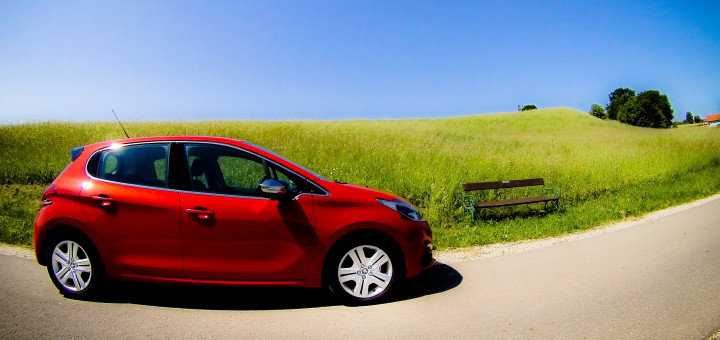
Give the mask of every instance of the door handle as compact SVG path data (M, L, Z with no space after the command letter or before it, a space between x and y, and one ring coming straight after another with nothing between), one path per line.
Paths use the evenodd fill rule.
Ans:
M92 200L98 203L100 207L109 207L115 203L114 199L108 195L104 194L100 194L98 195L92 196Z
M210 210L203 208L195 207L197 208L189 208L185 209L185 212L189 215L197 217L197 218L205 220L210 219L214 217L214 212Z

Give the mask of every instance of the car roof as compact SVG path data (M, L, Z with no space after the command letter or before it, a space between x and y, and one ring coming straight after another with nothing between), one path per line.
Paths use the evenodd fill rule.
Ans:
M263 148L244 141L225 137L205 136L150 136L146 137L139 137L111 140L86 145L85 149L92 152L107 147L113 143L122 144L129 144L147 142L212 142L237 146L261 155L268 158L283 162L287 166L291 166L293 170L301 172L303 176L316 180L322 178L314 173L288 160L283 157Z
M252 145L243 141L224 137L204 136L150 136L146 137L136 137L103 141L84 146L89 149L99 149L115 143L120 144L128 144L146 142L167 141L171 142L176 141L178 142L183 141L193 141L214 142L246 146L252 146Z
M243 142L243 141L235 139L223 137L209 136L148 136L144 137L136 137L105 141L99 143L110 143L114 142L119 143L131 143L149 141L207 141L230 142Z

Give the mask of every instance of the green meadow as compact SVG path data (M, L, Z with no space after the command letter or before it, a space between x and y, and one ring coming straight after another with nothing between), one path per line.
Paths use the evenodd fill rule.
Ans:
M131 136L170 135L194 135L221 136L244 140L271 150L328 178L371 187L394 193L417 205L433 228L436 248L449 248L552 236L591 228L610 221L625 219L720 192L720 129L703 127L664 129L639 128L599 119L573 109L557 108L510 113L477 115L438 119L265 122L261 121L130 122L124 124ZM31 246L33 221L39 207L42 191L69 162L69 151L72 147L124 137L116 122L77 123L54 122L0 126L0 242ZM558 188L562 191L561 208L544 210L543 204L482 210L473 221L462 208L461 183L544 177L548 186ZM538 194L540 187L478 193L478 200Z

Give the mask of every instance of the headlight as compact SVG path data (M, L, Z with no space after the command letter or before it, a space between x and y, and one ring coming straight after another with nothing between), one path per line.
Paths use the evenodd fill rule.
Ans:
M377 198L378 202L387 207L399 213L403 218L408 219L414 221L422 221L422 214L411 205L403 201L397 199L387 200Z

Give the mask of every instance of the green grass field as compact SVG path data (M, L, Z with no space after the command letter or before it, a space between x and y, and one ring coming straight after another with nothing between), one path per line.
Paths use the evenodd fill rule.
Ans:
M398 194L420 207L434 229L437 248L455 247L551 236L593 227L609 221L630 217L720 192L720 129L695 127L661 130L632 127L612 121L604 121L574 109L559 108L530 111L437 119L269 122L249 121L165 122L129 122L124 125L132 136L167 135L200 135L229 137L248 141L276 152L331 179L364 185ZM124 136L116 123L44 123L0 126L0 225L0 242L31 245L31 228L42 190L69 163L69 148ZM474 223L461 208L460 183L544 177L548 186L561 188L563 196L560 210L543 211L541 205L484 210ZM508 190L490 195L509 197L526 194L523 190Z

